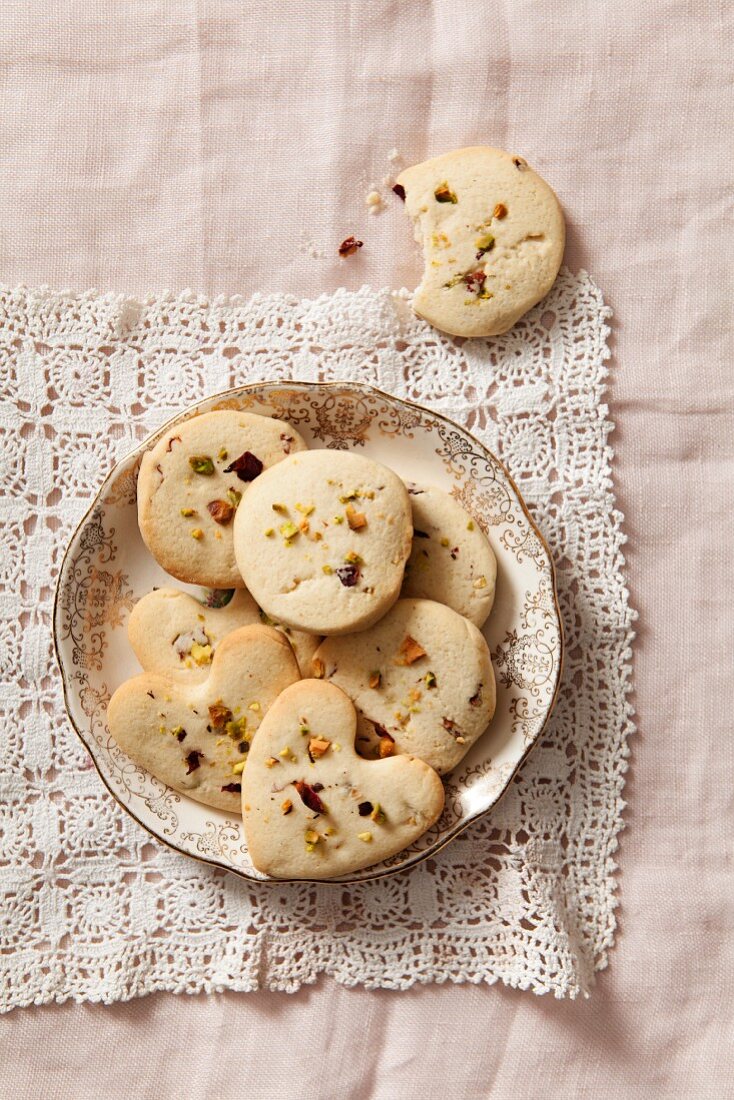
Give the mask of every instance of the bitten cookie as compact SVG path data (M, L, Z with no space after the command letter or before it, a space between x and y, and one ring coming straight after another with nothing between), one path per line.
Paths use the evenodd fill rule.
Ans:
M431 599L449 606L479 627L486 621L494 601L496 570L496 559L489 543L479 525L450 494L431 486L409 485L414 530L412 551L406 570L401 596Z
M477 627L450 608L430 600L401 598L384 618L368 630L342 638L324 640L311 663L315 673L345 690L363 716L377 725L383 755L404 752L418 756L442 775L454 768L487 727L495 709L495 681L487 643Z
M412 530L410 503L406 488L393 471L358 454L329 450L314 450L291 456L261 475L250 487L235 520L234 541L236 560L245 582L258 604L274 619L293 628L328 635L364 629L381 617L397 598L410 549Z
M560 205L553 191L528 165L524 159L490 147L469 147L445 154L409 168L398 176L398 184L404 188L407 211L413 220L416 239L423 246L425 266L422 280L412 300L415 312L443 331L462 336L486 336L504 333L549 291L560 268L565 244L565 225Z
M242 493L250 482L292 452L304 450L307 444L290 425L274 419L245 412L222 410L198 415L169 429L142 460L138 481L138 523L147 547L163 569L179 580L208 587L239 588L244 585L233 556L232 524Z
M182 683L203 682L209 674L216 648L223 638L239 627L264 623L267 618L246 590L212 590L205 604L179 589L167 588L156 589L140 599L132 610L128 623L128 638L135 654L145 671L157 673ZM267 622L278 629L282 629L292 646L303 675L310 675L310 661L322 638Z
M202 683L185 687L164 676L146 672L124 683L115 691L107 709L110 735L131 759L167 785L207 805L234 813L241 813L241 775L250 745L264 715L282 690L300 678L292 648L282 633L265 626L246 626L227 635L216 650L208 678Z
M251 748L243 775L242 812L250 858L259 870L278 878L329 878L362 869L402 850L425 832L439 817L445 800L442 783L434 771L422 761L406 755L367 763L354 752L356 713L351 701L336 687L317 680L304 680L284 691L268 713Z

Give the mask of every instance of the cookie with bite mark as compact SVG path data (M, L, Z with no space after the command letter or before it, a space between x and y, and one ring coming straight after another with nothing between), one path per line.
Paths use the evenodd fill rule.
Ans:
M415 312L442 331L465 337L498 335L507 331L551 289L561 265L565 243L565 222L558 199L546 182L520 157L495 148L478 146L446 153L404 170L398 177L398 185L404 190L406 209L414 224L415 237L424 250L424 274L412 300Z

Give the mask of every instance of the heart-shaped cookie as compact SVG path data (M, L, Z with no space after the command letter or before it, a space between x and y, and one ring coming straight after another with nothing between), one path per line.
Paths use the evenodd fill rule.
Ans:
M209 675L203 683L183 686L164 676L146 672L120 685L108 705L108 721L111 736L129 757L167 785L202 803L234 813L240 813L241 775L250 745L263 717L282 690L300 678L296 659L285 636L271 627L253 624L228 633L216 650Z
M495 682L488 645L475 625L447 606L426 599L400 599L373 628L344 637L326 638L313 659L314 672L342 688L354 702L361 714L375 724L385 752L406 752L418 756L442 775L452 770L485 730L495 710Z
M243 777L242 803L243 821L251 859L258 869L276 878L325 879L355 871L385 859L411 844L439 818L444 802L444 789L436 772L421 760L405 755L374 761L364 760L355 753L356 711L348 697L338 688L319 680L304 680L287 688L269 710L250 749Z
M154 590L140 599L133 609L128 622L128 637L137 658L145 671L157 673L182 683L203 682L209 674L216 648L227 634L243 626L263 623L274 626L285 634L292 646L302 674L310 675L310 661L321 639L316 636L271 623L244 588L233 591L211 590L208 602L203 604L189 594L178 589L166 587Z

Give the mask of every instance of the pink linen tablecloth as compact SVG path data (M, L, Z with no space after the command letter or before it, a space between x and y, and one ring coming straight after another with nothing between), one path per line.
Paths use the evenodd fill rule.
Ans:
M610 963L589 1002L561 1003L497 988L433 986L397 993L342 989L327 980L299 993L188 998L162 995L111 1007L72 1004L13 1012L0 1031L0 1094L18 1098L126 1096L379 1098L628 1096L721 1097L734 1094L732 1063L732 852L731 628L734 605L730 559L734 416L725 338L731 339L731 119L732 24L723 2L503 3L400 0L241 3L61 0L53 5L6 4L0 24L0 280L140 293L188 286L211 294L279 290L308 295L338 286L414 284L418 266L406 223L392 214L369 217L363 195L389 171L392 147L409 162L454 146L486 141L523 154L556 187L569 219L568 266L590 269L615 312L611 394L618 502L627 516L629 579L639 617L635 675L639 733L633 740L620 859L620 932ZM335 245L354 231L367 243L355 262L339 263Z

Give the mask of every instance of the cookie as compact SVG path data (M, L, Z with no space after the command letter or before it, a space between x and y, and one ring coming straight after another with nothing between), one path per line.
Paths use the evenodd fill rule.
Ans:
M353 452L314 450L290 456L262 474L250 487L234 522L234 544L236 559L244 581L258 604L275 620L311 633L330 635L365 629L382 616L397 599L411 545L412 528L410 503L406 487L390 469Z
M157 673L182 683L202 682L208 677L216 647L225 636L239 627L266 622L267 618L246 590L210 590L204 603L178 589L166 587L154 590L140 599L132 610L128 623L128 638L137 658L145 671ZM310 675L310 661L322 639L268 622L283 631L291 644L303 674Z
M222 410L195 416L168 429L154 447L143 456L137 486L139 527L146 545L163 569L179 580L208 587L237 588L244 586L235 562L232 542L233 520L244 489L261 473L293 452L304 450L307 445L293 427L281 421L245 412Z
M565 225L560 205L553 191L528 165L524 159L490 147L471 147L444 154L402 171L397 182L404 189L406 208L414 223L415 237L423 247L425 270L413 299L414 311L442 331L462 336L488 336L504 333L549 291L560 268L565 244Z
M282 633L264 625L242 627L226 636L216 650L208 677L203 683L184 685L149 671L124 683L115 691L108 707L108 724L113 739L132 760L168 786L204 804L233 813L241 813L241 775L250 745L264 715L282 690L300 678L292 648Z
M495 709L495 683L488 645L476 626L450 608L431 600L401 598L373 628L344 638L324 639L313 660L314 673L344 689L364 717L377 725L383 754L404 753L414 754L443 775L455 767L488 726Z
M316 680L304 680L286 689L270 709L253 743L243 775L242 806L244 828L251 860L258 869L276 878L330 878L355 871L381 861L407 847L435 823L443 808L444 790L438 775L425 762L406 755L367 763L354 752L356 712L348 697L335 686Z
M486 621L493 605L496 575L496 559L487 539L476 520L449 494L435 487L410 484L409 488L414 528L412 551L406 569L401 596L427 598L447 605L479 627Z

